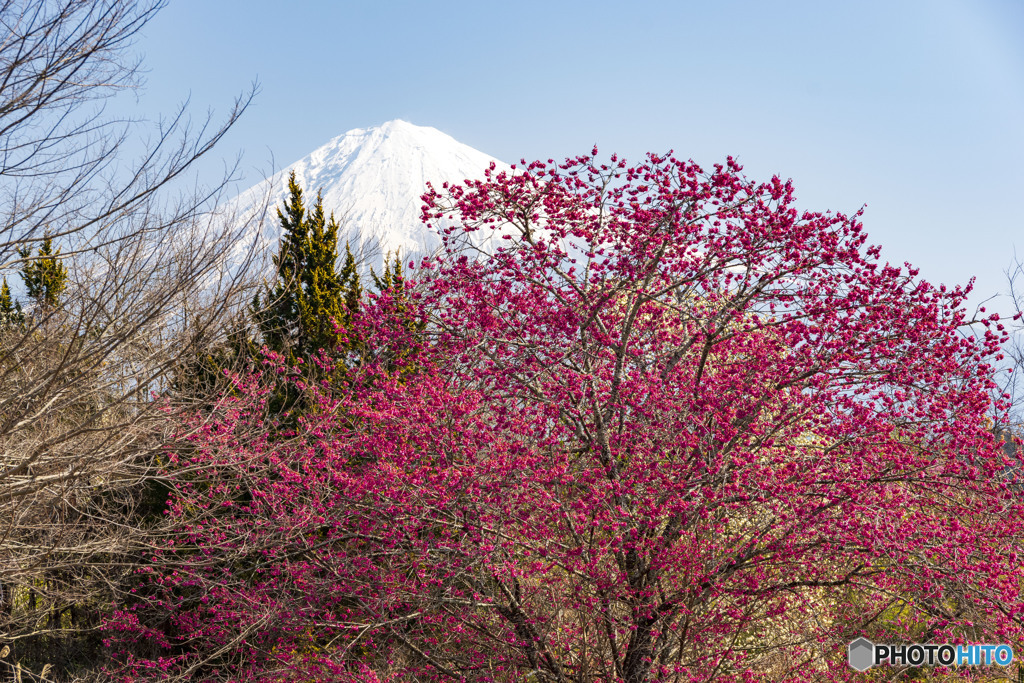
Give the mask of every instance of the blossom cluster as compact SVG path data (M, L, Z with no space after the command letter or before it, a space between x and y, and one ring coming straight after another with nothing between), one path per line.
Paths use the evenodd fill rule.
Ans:
M602 164L595 151L560 164L537 162L424 194L423 220L444 225L444 252L418 264L407 288L422 326L404 324L387 295L369 300L351 324L370 353L347 372L345 389L303 385L315 406L292 433L275 430L265 401L275 382L294 381L282 358L267 353L262 367L235 377L232 391L182 427L181 446L171 454L167 545L153 551L131 598L106 626L121 676L130 679L377 681L386 679L596 681L849 680L844 644L861 635L886 642L1022 642L1020 464L991 434L993 368L1005 332L994 315L979 336L963 335L965 289L932 287L911 266L882 263L879 248L867 245L860 215L797 211L791 182L751 182L732 158L708 172L691 162L654 154L634 167L614 157ZM467 233L492 232L498 247L479 252Z

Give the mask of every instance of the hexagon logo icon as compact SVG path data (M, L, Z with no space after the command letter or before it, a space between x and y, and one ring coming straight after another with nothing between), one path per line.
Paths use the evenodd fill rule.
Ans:
M865 671L873 666L874 658L874 644L865 638L861 637L849 643L848 648L848 662L850 667L860 672Z

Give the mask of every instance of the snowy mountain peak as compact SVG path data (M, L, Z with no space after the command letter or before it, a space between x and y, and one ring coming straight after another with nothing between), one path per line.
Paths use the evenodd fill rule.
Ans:
M500 169L509 169L507 165L458 141L435 128L419 126L400 120L393 120L376 127L354 129L336 137L265 181L238 195L235 206L243 212L259 206L270 192L269 211L258 236L260 253L268 255L276 250L280 232L275 209L281 206L287 195L287 181L292 170L305 193L307 206L311 205L317 192L321 190L325 211L334 213L341 227L339 242L348 241L354 253L366 259L366 265L378 268L385 254L399 252L403 258L425 255L438 246L440 238L420 221L421 197L429 180L437 188L444 182L456 182L481 177L492 162Z

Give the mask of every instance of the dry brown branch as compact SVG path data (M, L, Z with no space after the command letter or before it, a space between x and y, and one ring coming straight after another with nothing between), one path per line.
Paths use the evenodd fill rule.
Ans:
M240 96L222 122L191 123L184 107L157 127L155 140L140 157L127 148L143 124L106 117L103 105L113 93L137 85L137 65L127 52L137 34L163 3L150 0L0 0L0 273L15 287L26 259L18 250L35 246L46 234L54 239L69 274L68 286L56 308L25 300L25 322L0 325L0 645L11 648L8 660L57 680L89 676L88 666L99 662L96 629L100 615L110 607L122 578L130 574L139 548L151 542L140 531L159 508L159 486L152 481L168 436L168 395L175 370L223 333L225 321L246 298L249 255L236 252L245 217L217 214L214 210L233 169L213 188L185 188L185 175L228 131L249 104L255 89Z

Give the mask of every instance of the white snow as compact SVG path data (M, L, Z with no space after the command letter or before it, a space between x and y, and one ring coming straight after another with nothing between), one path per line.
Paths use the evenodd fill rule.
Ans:
M421 198L428 180L440 191L443 182L456 183L481 177L493 161L499 170L509 170L509 166L448 136L435 128L417 126L401 120L392 120L377 127L349 130L268 179L245 191L229 204L241 216L259 209L271 191L265 221L250 235L257 240L257 253L267 260L276 250L281 231L276 212L288 195L287 182L292 169L302 189L307 209L312 206L318 190L322 191L325 212L333 212L339 223L339 251L343 252L346 239L357 257L363 256L366 265L378 269L385 254L400 251L403 261L428 254L440 244L439 236L420 221ZM236 250L241 254L253 242L245 240Z

